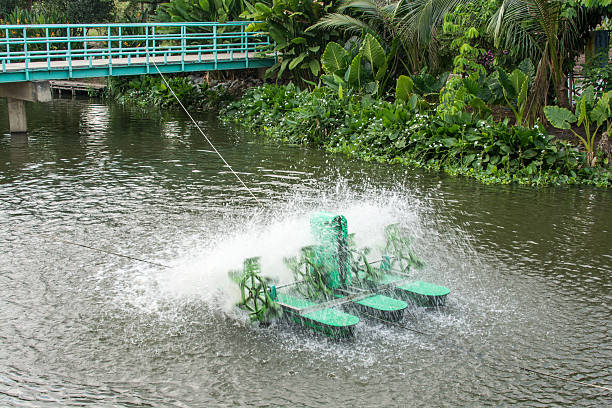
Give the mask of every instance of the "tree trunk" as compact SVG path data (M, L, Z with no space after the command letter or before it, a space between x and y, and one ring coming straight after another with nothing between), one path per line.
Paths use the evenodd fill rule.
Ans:
M569 90L567 84L567 78L565 74L561 74L561 79L559 83L555 85L558 102L558 106L570 109L569 96Z

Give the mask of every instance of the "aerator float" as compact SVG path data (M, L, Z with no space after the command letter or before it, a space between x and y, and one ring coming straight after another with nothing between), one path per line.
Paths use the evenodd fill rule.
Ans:
M385 242L381 258L373 261L369 260L370 248L357 248L352 234L348 234L346 217L327 213L316 213L311 217L310 224L316 245L302 247L299 256L284 259L285 263L293 273L295 282L277 286L269 279L262 276L259 257L245 259L242 271L229 273L240 288L241 299L238 305L247 311L253 321L267 322L281 316L334 338L348 337L354 335L354 328L360 319L356 315L391 322L399 321L409 304L426 307L439 307L444 305L450 290L445 287L426 282L410 280L410 270L424 266L410 250L409 240L402 236L396 223L385 228Z

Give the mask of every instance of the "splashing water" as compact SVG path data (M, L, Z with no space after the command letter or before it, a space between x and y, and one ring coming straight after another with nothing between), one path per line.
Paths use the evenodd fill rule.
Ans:
M376 248L384 245L384 226L397 222L412 234L419 229L415 208L408 207L409 200L395 193L381 192L357 199L345 188L337 188L333 195L322 193L318 205L297 194L287 204L254 214L237 212L216 225L208 225L207 233L194 237L188 237L178 241L169 236L168 240L179 248L179 257L161 262L171 265L170 269L155 269L148 266L134 265L132 269L123 271L124 281L120 296L124 302L143 311L153 312L165 302L178 302L190 300L204 301L211 306L229 312L240 299L239 287L229 278L228 271L241 270L244 259L256 256L261 258L262 275L270 278L278 284L290 283L294 280L291 272L284 263L283 258L298 255L301 247L313 244L309 220L314 211L328 211L343 215L347 218L349 233L354 233L357 246Z

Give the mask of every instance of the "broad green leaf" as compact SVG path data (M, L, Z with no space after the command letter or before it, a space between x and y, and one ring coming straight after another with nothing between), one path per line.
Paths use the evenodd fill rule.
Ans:
M300 55L292 60L291 61L288 66L289 70L293 70L296 66L302 62L307 55L306 53L301 53Z
M298 37L291 39L291 41L294 44L306 44L307 41L306 40L304 37Z
M319 75L320 69L320 65L318 60L314 59L309 62L309 66L313 76L317 77Z
M508 100L509 104L511 100L513 102L516 100L517 94L513 85L506 72L499 68L497 69L498 75L498 79L503 91L504 97Z
M321 63L325 72L328 74L332 74L337 73L346 69L348 64L347 59L347 52L342 46L335 42L329 42L326 47L324 52L321 58Z
M577 118L574 114L565 108L563 108L556 106L544 106L544 112L547 119L554 127L561 129L570 129L571 125L569 124L576 122Z
M199 0L199 2L200 8L206 12L209 12L209 4L208 0Z
M484 118L484 117L488 116L491 112L491 110L486 104L483 100L477 97L475 97L470 100L469 105L477 111L478 111L479 115Z
M528 79L526 75L521 85L520 86L517 98L517 106L520 112L523 109L527 99Z
M384 50L376 38L369 33L367 33L365 38L360 48L360 52L366 59L371 64L373 73L377 72L378 68L386 64L386 58Z
M527 75L522 72L521 70L517 69L515 69L508 78L511 83L516 95L518 95L520 92L524 81L528 80Z
M282 30L274 26L270 26L268 29L268 32L270 36L277 44L277 46L281 46L287 44L286 36L284 34Z
M290 59L283 59L279 70L278 73L277 77L280 78L286 69L288 64L290 61Z
M258 13L263 17L264 17L272 13L272 11L269 7L264 4L260 2L259 2L254 5L257 12Z
M524 152L523 152L521 156L526 159L530 159L534 157L538 154L536 150L532 149L529 149Z
M447 147L452 147L456 145L458 141L456 140L458 139L454 138L450 137L452 138L445 138L441 140L442 144Z
M583 96L578 102L576 108L576 114L578 115L578 119L577 126L581 126L583 122L587 119L587 96L586 98L584 94Z
M397 81L395 96L396 98L403 101L407 101L411 94L413 90L414 84L410 77L401 74Z
M316 53L320 50L320 46L315 46L307 48L312 52Z
M582 100L585 100L585 103L592 106L593 104L595 93L593 85L589 85L588 87L584 89L582 94L581 97Z
M347 86L346 82L339 76L337 74L333 74L333 77L337 84L346 88Z
M378 83L373 81L374 82L370 82L365 85L364 88L367 94L372 95L377 93L378 91Z
M465 156L464 155L463 161L465 166L467 166L471 164L474 160L476 156L475 154L470 154Z
M387 68L388 68L386 60L378 69L377 74L376 72L375 78L377 81L381 81L384 77L387 72Z
M418 98L416 94L412 94L408 100L407 103L411 110L413 110L417 107L418 99ZM423 109L427 109L428 107L426 106L424 107L421 108Z
M357 54L351 63L350 68L349 66L347 81L350 86L360 89L361 87L362 66L361 61L361 55Z
M338 83L334 77L334 75L322 75L320 78L323 83L329 88L335 91L339 90L338 89Z
M601 97L596 105L591 112L590 117L592 121L597 123L597 126L601 126L600 125L611 117L608 110L609 105L607 101L602 97Z

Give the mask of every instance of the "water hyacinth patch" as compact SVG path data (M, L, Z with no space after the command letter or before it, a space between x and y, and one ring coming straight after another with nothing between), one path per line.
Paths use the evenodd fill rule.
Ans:
M221 114L225 122L248 123L250 128L272 140L295 144L303 144L322 147L331 152L345 153L366 160L397 163L471 177L486 183L516 183L539 185L562 184L592 184L604 187L610 186L612 175L609 165L590 168L586 166L584 154L567 143L556 141L541 127L508 126L507 121L499 122L481 119L470 113L462 112L442 118L427 111L422 112L401 101L392 102L348 94L341 97L327 88L318 88L313 91L302 91L291 85L286 86L266 85L248 91L242 99L229 105Z

